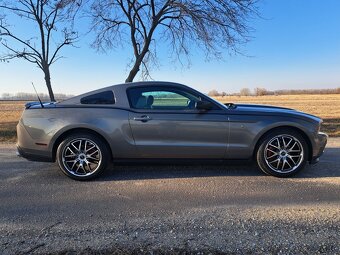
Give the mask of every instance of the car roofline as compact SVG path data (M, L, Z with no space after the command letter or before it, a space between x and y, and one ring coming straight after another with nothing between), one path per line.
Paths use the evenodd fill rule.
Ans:
M165 85L176 86L180 86L187 87L186 85L174 82L162 81L141 81L137 82L130 82L113 85L110 87L123 86L127 88L139 86L158 85Z
M163 81L141 81L139 82L131 82L118 84L104 87L85 92L75 96L71 98L69 98L57 103L62 105L65 104L77 104L81 97L87 96L93 94L108 90L117 91L117 90L121 91L130 88L142 86L150 86L154 85L167 86L173 86L187 88L191 88L183 84L173 82Z

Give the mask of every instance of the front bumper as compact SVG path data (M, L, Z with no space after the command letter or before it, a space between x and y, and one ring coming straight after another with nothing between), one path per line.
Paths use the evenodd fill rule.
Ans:
M320 132L316 135L316 136L314 140L315 145L314 146L313 153L312 157L310 161L310 164L314 164L319 162L319 159L320 157L323 153L327 143L328 136L326 133Z

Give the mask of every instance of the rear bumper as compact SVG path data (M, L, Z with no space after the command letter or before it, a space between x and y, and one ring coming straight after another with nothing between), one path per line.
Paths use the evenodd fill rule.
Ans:
M310 161L310 164L314 164L319 162L319 159L320 157L323 153L327 143L328 135L324 133L320 132L316 135L316 136L314 140L315 144L313 151L313 155Z
M41 141L41 140L38 141L32 138L30 134L28 133L21 120L20 120L17 126L17 134L18 138L17 143L17 152L16 154L21 157L25 158L31 161L52 162L53 162L52 152L48 149L47 143L45 140Z
M18 145L17 146L17 153L16 151L17 156L22 157L26 159L31 161L48 162L53 162L53 158L46 154L47 153L43 151L39 151L28 149L23 148Z

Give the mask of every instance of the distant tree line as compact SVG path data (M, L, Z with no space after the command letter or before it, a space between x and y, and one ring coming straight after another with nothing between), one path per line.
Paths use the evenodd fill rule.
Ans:
M38 101L37 95L35 93L31 93L19 92L14 94L8 93L2 93L0 100L10 100L29 101ZM71 97L74 95L69 95L61 93L55 93L55 99L58 101L66 99ZM49 94L39 93L39 96L42 101L49 101L50 99Z
M274 94L281 95L287 95L304 94L340 94L340 87L333 89L311 89L293 90L278 90L274 92Z
M340 87L332 89L306 89L292 90L294 89L288 90L277 90L271 91L264 88L258 87L252 91L251 89L247 88L243 88L237 93L233 93L219 92L215 89L208 92L208 95L211 96L215 97L222 96L228 96L226 95L233 96L255 96L276 95L295 95L316 94L340 94Z

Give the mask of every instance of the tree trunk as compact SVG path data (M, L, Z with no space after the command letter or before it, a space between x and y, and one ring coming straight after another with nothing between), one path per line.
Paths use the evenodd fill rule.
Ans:
M54 94L52 89L51 82L49 66L45 66L43 72L44 70L45 78L46 86L47 86L50 99L53 102L55 102Z
M135 77L139 71L140 70L140 66L142 62L143 61L139 60L141 58L137 58L139 59L136 59L135 63L128 76L125 81L126 83L130 82L134 82L133 81Z
M155 30L156 26L153 26L150 31L148 36L145 41L145 46L144 44L142 52L138 55L136 57L135 63L129 74L129 75L125 81L126 83L131 82L133 81L137 73L139 72L140 68L140 67L145 56L149 50L149 48L153 32Z
M128 82L132 82L136 75L139 71L140 69L140 65L141 65L146 54L148 53L149 49L153 34L158 24L159 19L160 17L160 13L156 20L154 20L147 37L145 38L144 39L144 45L142 50L139 55L136 51L135 53L135 57L136 57L135 63L128 76L125 82L128 83Z

